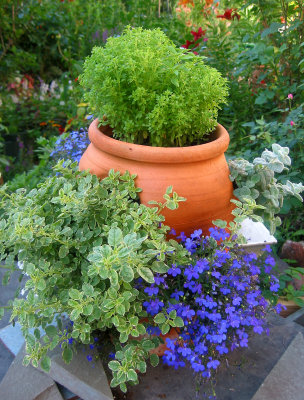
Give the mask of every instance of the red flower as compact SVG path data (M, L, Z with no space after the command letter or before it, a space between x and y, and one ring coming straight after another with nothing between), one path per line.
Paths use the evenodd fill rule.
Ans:
M231 20L235 18L240 19L240 15L235 11L238 9L234 8L230 8L232 9L226 9L224 14L222 15L218 15L217 18L223 18L221 19Z
M65 128L63 126L59 125L58 130L60 135L64 132Z
M205 35L206 31L206 30L203 31L201 27L200 27L197 32L193 31L191 31L191 33L193 36L194 41L197 41L198 40Z
M78 81L79 77L77 77L73 80L76 82Z
M199 53L195 51L193 51L193 54L198 55L199 55Z
M186 48L184 49L189 49L189 46L195 43L193 42L195 41L192 41L186 40L186 44L185 44L180 47Z

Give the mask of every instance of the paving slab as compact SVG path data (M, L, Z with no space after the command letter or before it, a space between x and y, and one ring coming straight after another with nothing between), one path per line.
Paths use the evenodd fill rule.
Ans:
M287 322L282 318L271 313L268 317L270 333L268 337L265 333L261 335L253 334L249 341L249 348L240 348L231 353L223 363L216 376L216 382L215 387L218 400L251 400L254 395L290 344L299 332L304 333L303 327L293 322ZM132 400L157 400L161 399L172 400L191 400L196 398L194 380L194 376L190 368L185 367L177 371L164 365L160 365L155 368L149 367L146 374L140 377L140 384L130 388L126 398ZM197 398L204 399L204 392L211 389L207 386L201 388ZM276 398L270 396L268 400L276 400ZM287 396L284 400L290 399Z
M24 367L22 363L25 353L25 348L23 347L13 361L10 367L0 385L0 398L4 400L63 400L56 384L50 377L31 366Z
M60 348L56 348L51 354L51 368L48 374L52 379L70 390L84 400L113 400L113 396L100 358L95 360L94 352L90 351L95 362L89 362L87 359L87 352L83 349L79 348L77 352L74 356L70 364L67 364L63 361Z
M0 284L1 288L0 293L0 305L3 306L7 305L8 301L13 299L16 291L19 286L23 286L23 283L19 283L20 272L16 271L12 273L11 278L8 284L9 285L3 286L2 284L2 280L7 270L0 268ZM8 324L10 316L10 310L6 310L4 317L0 320L0 329L4 327Z
M21 327L19 323L16 323L14 326L10 324L0 330L0 339L7 349L9 349L11 353L15 356L19 353L23 346L25 341L22 332Z
M9 368L11 364L14 359L14 356L0 340L0 382L1 382L6 373Z
M302 333L298 333L287 349L272 370L254 396L252 400L267 400L271 399L280 400L303 400L304 394L304 339Z

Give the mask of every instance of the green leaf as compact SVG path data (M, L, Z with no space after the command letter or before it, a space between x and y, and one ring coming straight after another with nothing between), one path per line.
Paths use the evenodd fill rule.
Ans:
M150 340L145 340L142 342L142 346L145 351L149 351L153 349L154 347L155 349L154 343Z
M146 363L145 361L141 361L137 364L137 368L141 373L145 373L146 371Z
M113 371L118 371L120 367L120 363L118 361L112 360L114 361L110 361L108 365L109 365L109 368Z
M51 361L50 357L46 356L43 358L42 359L40 365L42 369L46 372L49 372L51 367Z
M70 315L70 319L73 321L77 320L79 316L81 313L82 312L78 309L73 309Z
M130 369L129 371L128 369L127 376L128 380L135 381L137 380L137 375L134 369Z
M128 334L125 332L121 332L120 335L119 339L121 343L123 343L127 342L128 338ZM117 355L116 356L117 358Z
M108 235L108 244L113 247L117 246L121 243L123 235L121 229L117 228L111 228Z
M72 299L76 300L80 300L82 298L81 293L77 290L73 288L69 290L69 295Z
M67 347L67 348L64 349L62 353L62 357L65 363L69 364L71 361L73 357L73 353L71 349Z
M151 266L151 269L156 272L159 273L166 273L169 269L169 268L164 262L158 261L154 261Z
M118 304L115 309L117 313L123 316L125 313L126 312L125 307L123 304Z
M179 83L177 78L173 77L172 76L171 81L175 86L179 87Z
M57 333L57 329L56 327L52 325L47 325L49 326L46 326L45 330L46 334L50 337L55 337L53 336L57 335L58 331Z
M183 319L180 317L176 317L173 322L174 322L175 327L183 327L184 325Z
M149 268L145 267L138 267L137 270L138 274L146 281L149 283L154 283L154 276L152 272Z
M227 222L219 219L216 220L211 222L214 224L214 225L222 229L225 229L227 225Z
M156 354L151 354L150 357L150 361L152 366L155 367L159 364L159 356Z
M154 318L154 322L158 324L161 324L165 322L166 321L166 317L165 316L163 313L158 313Z
M43 290L46 288L46 283L44 279L40 278L37 283L37 289L42 291Z
M120 386L121 391L124 393L128 392L127 391L127 387L125 383L121 383Z
M89 304L83 307L83 314L86 315L91 315L93 311L93 305L91 304Z
M170 325L166 323L165 323L160 326L161 332L164 336L166 334L168 333L170 329Z
M64 245L60 247L59 252L58 254L60 258L62 258L66 257L69 252L69 247L68 247Z
M134 278L134 274L133 270L129 265L125 264L121 269L121 271L120 271L122 279L126 282L131 282Z

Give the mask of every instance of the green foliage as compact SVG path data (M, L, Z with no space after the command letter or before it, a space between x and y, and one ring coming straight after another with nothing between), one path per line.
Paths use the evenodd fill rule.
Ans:
M93 342L93 332L110 330L118 339L118 343L130 343L121 350L126 354L127 375L119 376L119 383L137 379L132 371L142 370L149 352L157 343L145 339L134 342L128 337L136 338L146 333L147 322L142 322L141 318L146 317L146 312L142 310L142 303L147 295L135 289L134 280L140 277L150 283L154 282L154 272L160 269L166 272L172 263L184 262L188 252L174 240L166 241L167 226L163 225L164 218L159 212L171 202L177 207L178 202L184 200L168 189L167 194L172 193L168 200L153 207L139 205L136 194L141 190L134 186L135 175L120 174L111 170L106 178L101 181L87 172L78 172L76 164L60 161L54 169L57 175L47 178L36 188L27 193L22 188L9 195L6 184L0 188L0 261L6 266L14 265L15 259L23 265L22 273L28 276L25 286L25 297L14 299L11 320L18 319L26 340L28 356L24 362L37 366L40 359L42 369L49 369L48 351L61 344L63 360L70 362L74 351L65 340L72 338L81 343L87 344ZM74 323L70 332L65 331L58 324L58 329L52 325L55 317L65 312ZM180 326L180 321L170 314L159 326ZM42 327L47 334L40 338L39 330L34 336L28 329ZM151 363L157 363L154 356Z
M304 307L304 302L303 298L304 294L304 284L300 289L296 289L293 284L295 280L302 280L304 272L304 268L301 267L291 266L284 271L284 273L280 274L279 278L280 284L280 290L279 295L289 300L291 300L301 307Z
M173 42L159 29L151 31L139 28L135 29L127 28L119 38L109 38L104 48L95 47L90 57L86 59L84 66L84 72L81 77L81 83L86 90L85 98L89 103L94 113L103 124L109 124L113 129L115 137L128 142L158 146L182 146L200 143L208 138L208 133L213 130L216 124L219 105L224 102L227 95L226 82L215 69L205 65L203 61L194 55L174 46ZM106 121L102 120L106 115Z
M304 189L302 183L293 183L288 180L283 184L278 181L274 174L280 173L289 166L291 165L291 160L288 155L290 150L286 147L282 147L277 144L272 144L272 151L266 150L262 153L261 157L255 158L252 163L243 159L229 160L230 175L230 179L235 182L237 187L234 191L234 195L242 202L248 199L253 200L259 205L264 207L257 213L262 216L263 220L269 224L271 233L275 232L276 227L280 225L281 221L279 216L276 216L280 211L283 205L284 196L294 196L301 201L303 200L300 194Z

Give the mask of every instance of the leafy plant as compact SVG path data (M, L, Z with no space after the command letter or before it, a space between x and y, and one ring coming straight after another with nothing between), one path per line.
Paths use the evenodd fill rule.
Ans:
M291 160L288 155L290 150L286 147L282 147L277 144L272 144L272 151L266 150L262 153L261 157L255 158L252 163L244 159L229 160L230 175L230 179L235 182L237 188L234 190L234 194L241 202L248 198L255 200L257 204L264 207L257 212L262 216L263 220L269 223L271 232L274 233L276 228L281 222L280 218L278 214L283 205L284 196L294 196L303 202L303 200L300 194L304 189L303 183L293 183L288 180L283 184L278 182L275 176L276 173L280 173L289 166L291 165Z
M215 69L208 66L199 58L183 49L175 47L172 41L159 29L150 31L139 28L134 29L129 28L118 38L109 38L104 48L95 47L90 57L86 59L84 66L84 72L81 76L80 82L86 90L85 97L92 109L103 125L108 124L113 128L114 136L124 141L155 146L181 146L197 144L208 139L208 133L214 129L220 104L225 102L227 94L226 81Z
M47 370L51 366L47 352L61 344L63 360L69 363L74 352L69 344L74 341L87 344L92 343L95 330L111 330L121 343L129 342L129 336L138 337L146 333L146 324L140 319L147 316L141 305L148 297L135 288L133 281L140 277L146 282L154 283L154 273L165 273L171 264L183 262L188 252L174 240L166 241L167 226L163 225L164 218L160 213L163 208L175 209L182 199L168 187L164 204L157 203L152 207L140 205L137 200L137 194L140 190L134 186L134 175L125 174L121 176L118 172L110 171L109 176L101 181L87 172L78 172L76 163L60 161L54 169L57 175L47 178L36 188L27 193L22 188L9 195L5 184L0 189L0 259L2 266L10 271L15 270L15 261L22 266L22 274L28 277L25 286L25 297L14 299L11 320L18 319L25 337L27 355L24 361L26 365L31 362L37 368L40 359L42 368ZM138 355L136 348L141 347L143 356L134 365L134 370L142 370L150 350L157 345L158 340L141 339L131 349ZM62 328L59 316L66 313L73 323L71 331ZM180 326L181 320L171 317L169 326ZM59 332L52 324L57 317ZM129 371L128 379L134 380L134 374ZM45 331L46 335L41 335L39 327ZM123 384L125 376L117 382ZM29 332L34 327L34 334ZM156 362L154 355L151 362Z
M299 307L304 307L304 301L302 297L304 296L304 285L299 289L295 288L293 284L292 284L294 280L301 280L303 276L304 272L304 268L295 266L292 266L286 269L285 269L284 273L279 276L280 285L280 289L279 294L288 300L293 300Z

